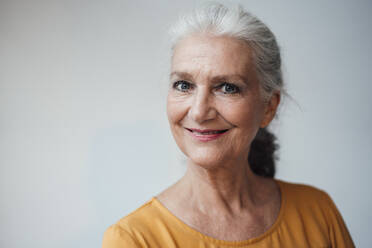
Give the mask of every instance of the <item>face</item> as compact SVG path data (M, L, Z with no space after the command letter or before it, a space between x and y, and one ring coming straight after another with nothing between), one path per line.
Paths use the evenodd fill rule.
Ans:
M275 115L276 108L279 102L279 94L274 94L269 103L265 103L262 98L256 73L252 61L252 55L249 47L245 42L228 37L214 37L205 35L194 35L183 39L175 47L172 60L169 91L167 101L167 114L173 136L180 149L194 163L207 168L229 161L241 159L247 161L250 146L259 128L267 126Z

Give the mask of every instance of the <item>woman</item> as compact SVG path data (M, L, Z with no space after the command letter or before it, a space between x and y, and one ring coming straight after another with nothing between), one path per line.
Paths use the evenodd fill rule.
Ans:
M340 214L330 197L323 191L310 186L288 183L274 178L274 165L275 137L270 133L266 129L275 116L281 97L284 93L281 72L281 63L279 49L274 36L268 28L259 20L239 7L230 9L220 4L213 4L181 19L173 28L174 40L169 90L167 102L167 113L172 133L178 146L188 158L187 171L179 181L109 228L104 234L103 248L130 247L330 247L354 247L353 242Z

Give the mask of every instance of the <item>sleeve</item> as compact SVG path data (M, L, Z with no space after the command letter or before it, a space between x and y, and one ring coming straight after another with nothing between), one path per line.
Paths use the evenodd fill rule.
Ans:
M132 235L128 232L121 228L116 224L110 226L105 232L103 237L103 241L102 248L139 248L141 247Z
M350 234L342 217L341 214L337 208L335 204L331 198L327 193L325 193L328 209L327 213L328 217L329 227L329 234L331 245L331 247L344 248L355 248L355 244L354 244Z

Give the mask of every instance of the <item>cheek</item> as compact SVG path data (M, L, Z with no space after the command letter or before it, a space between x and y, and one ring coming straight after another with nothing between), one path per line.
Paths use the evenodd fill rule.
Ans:
M175 124L179 123L184 117L187 112L187 104L185 101L185 99L181 99L172 95L170 92L167 98L167 117L172 129L173 129Z
M220 102L218 108L221 115L224 119L233 125L240 128L245 129L249 127L255 128L256 125L259 125L262 115L259 105L255 101L243 100L245 101L233 102Z
M221 116L223 116L230 124L234 126L234 133L228 137L230 138L229 143L231 143L231 146L235 147L236 151L241 151L248 150L250 145L254 138L260 126L262 115L259 104L254 101L249 101L245 101L237 102L234 104L224 104L220 106Z
M168 120L173 137L177 145L183 153L187 155L188 157L188 154L185 148L185 144L184 131L182 127L180 126L182 121L187 113L187 105L184 100L182 101L178 98L174 96L170 95L168 95L167 102L167 114Z

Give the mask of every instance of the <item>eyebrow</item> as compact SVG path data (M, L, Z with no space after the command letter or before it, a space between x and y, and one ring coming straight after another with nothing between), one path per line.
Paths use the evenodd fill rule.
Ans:
M210 78L211 81L225 81L234 80L232 81L238 80L243 82L244 83L248 84L248 80L243 75L237 74L228 74L224 75L220 75ZM187 72L183 72L175 71L170 74L170 78L173 78L171 77L176 76L183 79L191 81L194 81L194 79L193 75Z
M180 78L183 78L187 80L193 81L193 77L192 74L185 72L173 71L175 72L171 72L170 77L171 79L174 76L176 76Z

